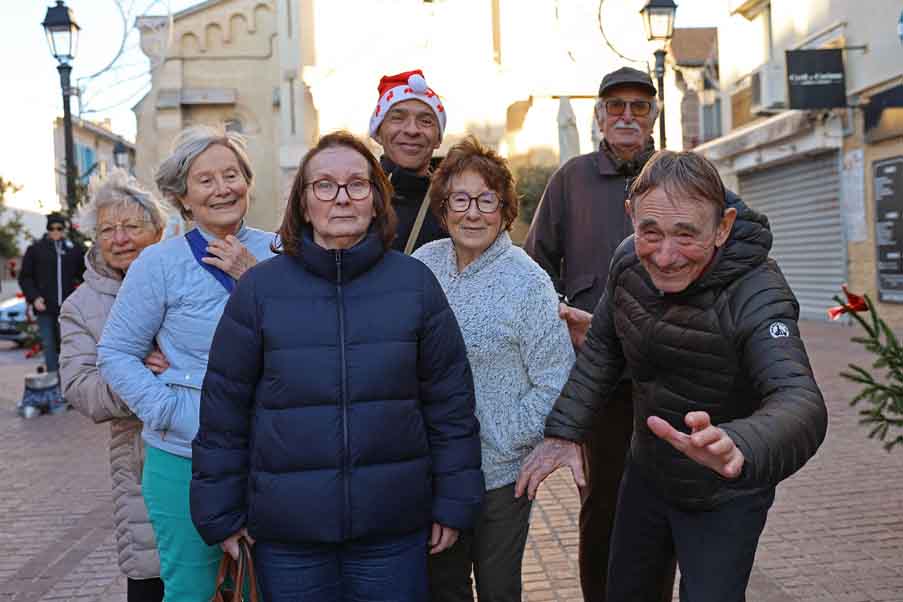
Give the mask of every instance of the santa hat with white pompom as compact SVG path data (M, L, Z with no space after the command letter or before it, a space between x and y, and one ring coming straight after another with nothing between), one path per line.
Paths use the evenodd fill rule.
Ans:
M440 137L444 134L446 119L445 109L438 95L428 86L421 70L420 69L382 77L379 84L378 89L380 96L375 110L370 119L369 132L371 137L376 138L377 131L387 112L394 104L408 100L415 99L423 102L429 106L435 114L438 120Z

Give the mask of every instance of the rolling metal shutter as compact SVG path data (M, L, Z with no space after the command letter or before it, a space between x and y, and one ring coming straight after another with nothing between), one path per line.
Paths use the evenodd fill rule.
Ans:
M840 208L840 187L838 157L835 151L758 171L739 174L740 195L748 205L768 217L774 237L771 257L777 261L799 302L801 318L825 320L827 307L835 304L832 299L846 279L847 254Z

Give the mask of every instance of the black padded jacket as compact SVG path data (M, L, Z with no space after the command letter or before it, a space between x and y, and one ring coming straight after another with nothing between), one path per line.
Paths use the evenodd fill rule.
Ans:
M630 458L664 499L686 509L710 509L745 494L766 490L800 469L814 454L826 435L827 415L823 397L815 381L797 323L800 307L776 263L767 257L773 240L766 218L747 207L730 193L727 202L739 211L730 236L702 276L681 293L663 294L655 287L636 255L633 235L624 241L614 255L606 291L594 314L589 333L570 376L546 423L545 436L584 441L596 412L604 412L607 400L626 366L632 375L635 412ZM726 431L746 457L741 476L730 481L685 456L666 442L657 438L645 424L648 417L655 414L685 433L684 414L699 410L709 412L713 423Z

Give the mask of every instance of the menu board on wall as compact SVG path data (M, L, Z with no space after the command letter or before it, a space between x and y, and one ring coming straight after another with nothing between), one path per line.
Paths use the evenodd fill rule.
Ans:
M903 303L903 156L874 162L874 186L876 209L876 225L877 269L879 299L883 301Z

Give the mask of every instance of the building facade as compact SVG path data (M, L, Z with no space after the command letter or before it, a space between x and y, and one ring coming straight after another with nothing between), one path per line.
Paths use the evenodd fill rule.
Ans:
M595 97L602 74L626 64L642 69L652 68L654 47L646 41L639 11L645 0L625 0L621 2L531 0L529 11L520 0L207 0L170 17L139 17L143 52L150 58L153 70L151 91L134 107L137 119L137 176L151 184L153 171L168 152L176 133L191 123L225 124L246 134L257 179L248 220L256 227L277 228L292 180L302 157L320 134L343 128L365 137L370 116L376 105L380 76L421 67L429 84L441 95L449 117L443 149L470 132L511 159L557 164L559 151L559 112L564 108L573 111L581 153L594 150L599 138L592 133ZM681 90L669 88L665 101L676 105L668 111L669 144L678 149L682 146ZM673 82L674 70L669 69L668 82Z
M768 215L774 235L773 253L799 300L803 318L826 319L826 309L845 281L854 292L868 293L891 324L903 325L903 157L902 44L897 30L902 8L898 0L871 0L867 10L855 0L823 0L815 3L792 0L728 0L718 27L721 113L723 135L696 148L716 164L727 182L749 205ZM816 63L811 74L802 73L795 61L804 54L816 61L842 59L842 70ZM813 98L816 83L819 90L839 89L839 99ZM799 90L808 85L806 102L800 102ZM798 53L802 50L828 50L823 53Z
M128 163L122 166L127 168L135 164L135 144L112 131L109 119L97 123L72 116L73 148L77 180L85 185L92 176L106 177L107 173L117 166L114 150L117 144L123 145L128 155ZM60 207L66 207L65 144L63 122L63 117L54 120L53 136L54 142L54 158L56 190Z

